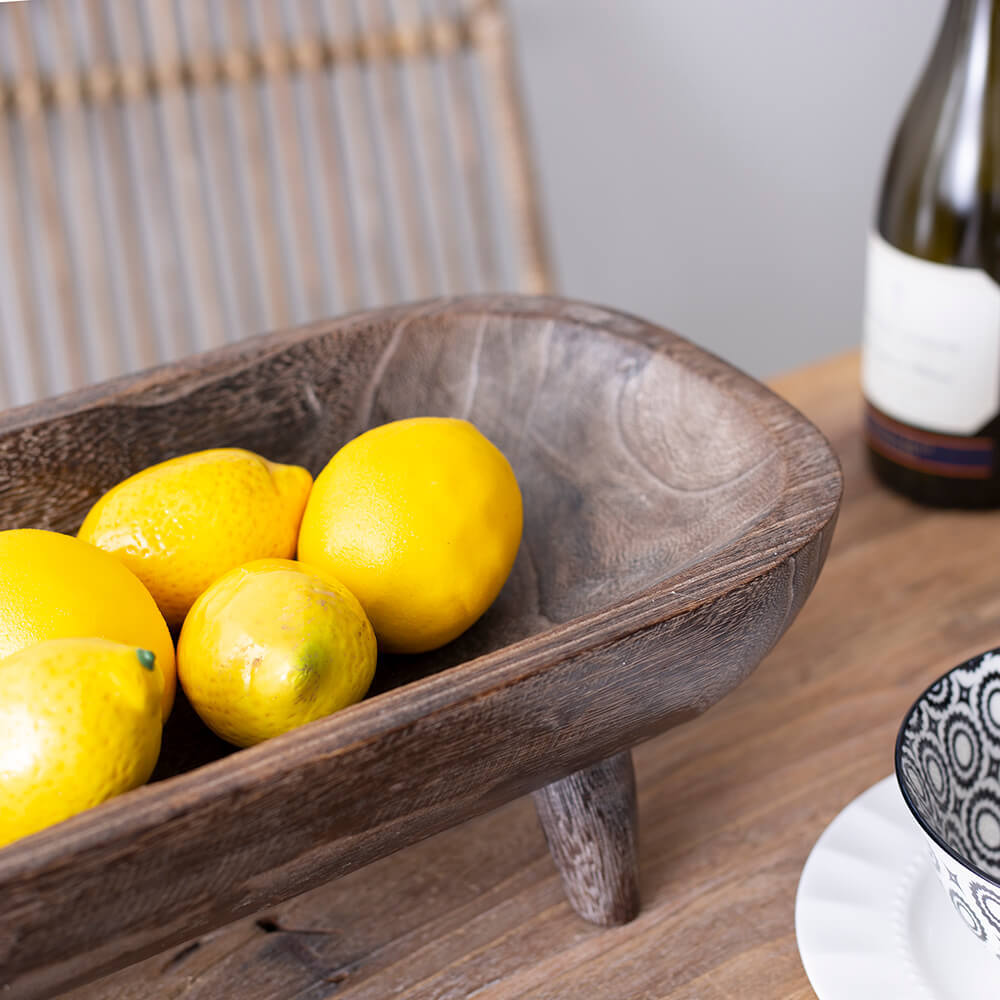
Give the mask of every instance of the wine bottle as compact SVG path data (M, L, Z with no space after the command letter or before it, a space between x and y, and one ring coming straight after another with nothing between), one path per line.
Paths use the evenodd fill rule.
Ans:
M932 53L899 126L883 178L874 230L869 236L862 368L866 437L873 470L881 481L918 501L939 506L984 507L1000 505L1000 129L1000 4L999 0L950 0Z

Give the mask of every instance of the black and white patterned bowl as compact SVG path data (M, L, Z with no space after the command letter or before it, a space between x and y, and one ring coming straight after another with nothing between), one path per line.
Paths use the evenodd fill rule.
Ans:
M1000 957L1000 648L979 655L953 668L920 695L903 720L896 743L895 772L903 798L927 838L936 873L957 914L975 936Z

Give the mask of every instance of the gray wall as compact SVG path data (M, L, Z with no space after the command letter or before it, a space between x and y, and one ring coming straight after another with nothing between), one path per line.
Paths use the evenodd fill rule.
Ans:
M543 197L561 292L629 310L671 327L757 376L771 374L859 344L865 241L888 141L927 53L943 10L943 0L510 0Z

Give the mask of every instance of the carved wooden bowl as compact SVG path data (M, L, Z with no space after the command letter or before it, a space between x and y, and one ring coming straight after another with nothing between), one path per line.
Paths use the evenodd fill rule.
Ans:
M371 425L419 413L467 416L506 453L515 468L525 500L525 534L514 572L494 606L468 634L434 654L380 661L376 690L363 703L254 748L235 752L215 740L182 703L174 710L155 782L0 851L0 981L10 997L48 995L298 893L531 791L572 902L587 917L610 924L635 913L634 792L629 747L710 707L750 673L787 628L818 578L842 495L839 467L824 438L802 416L755 381L669 332L625 315L558 299L479 297L373 311L257 338L196 358L0 415L0 528L35 526L73 532L99 493L148 464L191 450L232 444L318 471L342 443Z

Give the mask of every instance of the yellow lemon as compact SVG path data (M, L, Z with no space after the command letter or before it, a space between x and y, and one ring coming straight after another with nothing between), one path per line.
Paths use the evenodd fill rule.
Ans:
M163 679L149 651L102 639L66 638L43 641L0 661L0 846L42 829L146 782L154 769L160 749Z
M175 663L173 643L168 628L149 591L136 576L114 557L72 536L35 529L14 529L0 532L0 659L46 639L98 637L152 650L163 679L163 719L169 715L175 692Z
M294 556L300 518L313 480L303 467L273 463L247 450L224 448L180 456L148 468L118 484L97 501L84 520L79 537L115 555L146 584L171 627L180 625L193 602L210 584L231 569L255 558Z
M178 645L178 674L186 695L200 717L220 737L239 746L249 746L336 711L363 698L373 678L377 653L374 633L358 601L341 582L325 573L289 559L255 560L224 575L198 598L184 623Z
M410 653L434 649L458 636L482 615L498 594L513 565L522 532L522 501L515 475L503 454L469 422L459 419L426 417L401 420L374 428L341 447L317 478L301 524L298 553L303 561L329 570L357 596L373 625L382 650Z

